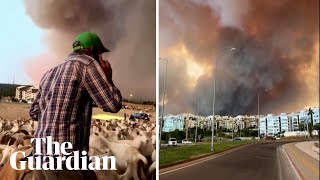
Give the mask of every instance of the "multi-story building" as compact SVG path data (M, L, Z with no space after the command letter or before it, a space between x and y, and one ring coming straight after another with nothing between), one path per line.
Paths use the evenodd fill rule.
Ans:
M313 124L317 124L320 123L319 119L320 117L319 116L319 112L320 110L318 106L317 108L313 108L313 113L314 111L313 118Z
M28 102L32 102L34 99L38 90L39 89L37 89L33 86L18 86L16 89L16 96L15 96L17 100L21 101L24 100Z
M263 116L259 118L259 124L260 136L267 136L268 127L267 124L267 117Z
M18 86L16 89L16 94L15 98L18 100L23 100L25 97L25 91L31 86Z
M288 126L289 131L297 131L299 130L299 126L300 122L299 119L299 115L296 113L292 113L288 116L289 120Z
M235 117L235 127L236 125L235 129L245 129L245 123L244 119L245 121L245 116L241 115L239 115Z
M279 117L280 119L280 132L288 132L289 130L289 118L287 114L285 113L281 113Z
M25 100L30 103L31 101L32 103L35 98L38 91L39 90L33 87L31 87L26 90Z
M311 117L312 116L308 115L309 110L304 110L294 113L281 113L278 115L269 114L265 116L261 115L259 117L255 116L239 115L235 117L215 115L215 129L224 129L229 130L236 129L234 130L243 129L259 129L261 136L272 136L276 135L280 133L289 132L299 131L299 124L302 124L306 122L311 122ZM211 131L212 123L212 115L205 117L184 113L186 114L173 115L169 115L163 118L165 119L163 131L167 132L172 131L176 129L188 131L189 128L197 127L206 131ZM319 123L319 107L311 109L314 111L313 118L313 123L315 124Z
M277 116L272 114L269 114L265 117L261 117L260 120L260 128L259 126L260 131L260 135L263 136L273 136L281 132L281 125L280 116Z
M163 126L162 131L166 132L170 132L176 130L176 129L180 130L184 130L185 128L185 119L183 114L175 115L170 115L170 114L166 116L163 119Z

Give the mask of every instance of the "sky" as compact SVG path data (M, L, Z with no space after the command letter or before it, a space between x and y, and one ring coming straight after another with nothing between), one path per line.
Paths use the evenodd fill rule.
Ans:
M1 27L6 27L1 29L2 34L6 34L2 38L2 42L0 46L1 51L0 72L0 83L12 83L14 78L16 84L31 84L37 87L44 73L55 66L64 62L66 58L72 51L72 44L75 38L82 32L92 32L97 34L103 43L112 52L103 54L103 58L109 61L113 70L113 81L120 90L124 98L128 98L131 93L133 95L132 100L150 100L155 101L156 93L155 87L156 83L156 67L155 56L156 52L155 45L156 41L155 20L155 1L143 0L138 2L113 0L103 1L85 1L79 0L65 1L21 0L7 1L7 4L1 3L0 12Z
M35 25L34 25L30 17L25 14L25 9L21 0L11 0L1 4L0 9L1 33L1 38L2 42L0 45L1 56L0 63L0 83L12 83L14 78L16 84L28 84L32 83L31 78L27 75L25 71L24 66L28 58L43 53L48 50L42 41L43 31Z
M178 0L161 0L159 7L159 53L161 58L167 59L167 76L165 76L166 62L161 60L159 74L159 83L160 101L164 100L164 114L196 113L199 106L199 114L204 116L211 115L213 111L213 83L214 75L216 80L215 113L222 115L230 115L234 116L244 114L253 115L257 114L258 94L260 94L260 114L266 114L271 113L276 114L284 112L289 113L299 111L308 107L319 107L319 1L283 0L274 1L236 0L186 0L182 2ZM163 99L164 85L166 81L166 95ZM233 47L236 51L230 51ZM160 113L162 107L160 102Z

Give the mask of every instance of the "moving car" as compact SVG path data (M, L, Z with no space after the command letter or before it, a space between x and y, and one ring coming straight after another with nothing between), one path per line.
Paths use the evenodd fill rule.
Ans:
M144 113L135 113L134 116L135 119L148 120L149 121L150 120L148 114Z
M186 140L188 139L184 139L183 141L182 139L182 144L191 144L193 142Z
M177 146L177 139L175 138L170 138L168 142L168 146Z

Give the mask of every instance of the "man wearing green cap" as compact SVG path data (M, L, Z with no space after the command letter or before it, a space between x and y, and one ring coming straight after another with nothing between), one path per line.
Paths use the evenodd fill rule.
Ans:
M85 32L79 35L75 40L73 44L73 53L68 56L65 62L53 68L46 72L40 82L39 90L30 110L30 115L33 119L38 121L38 126L35 132L35 138L44 138L51 136L52 140L60 143L69 142L73 145L73 149L68 152L77 151L89 151L89 140L93 101L101 108L107 112L117 113L122 107L122 97L120 91L115 86L112 80L112 70L109 62L103 60L101 54L106 52L110 52L102 43L100 39L95 33ZM66 175L70 179L95 179L94 173L87 171L70 171L66 170L60 171L47 171L41 170L35 172L35 179L65 179ZM47 147L45 143L42 143L41 150L42 155L45 156Z

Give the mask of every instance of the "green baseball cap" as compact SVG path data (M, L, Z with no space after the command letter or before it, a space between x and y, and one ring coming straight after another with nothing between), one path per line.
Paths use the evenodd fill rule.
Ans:
M84 48L92 48L90 47L95 46L100 48L104 51L102 52L110 52L110 50L105 47L102 43L102 42L97 34L89 32L84 32L80 34L75 38L73 45L73 50L78 50Z

